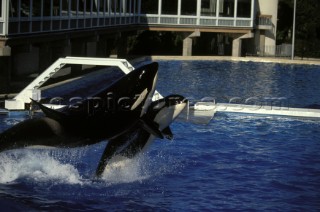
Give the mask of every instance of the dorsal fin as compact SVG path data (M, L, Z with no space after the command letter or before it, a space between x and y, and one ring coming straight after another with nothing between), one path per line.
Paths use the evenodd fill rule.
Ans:
M49 108L38 102L32 99L31 98L32 103L33 103L39 107L47 117L51 118L57 121L61 121L65 119L66 118L66 114L63 113L53 109Z

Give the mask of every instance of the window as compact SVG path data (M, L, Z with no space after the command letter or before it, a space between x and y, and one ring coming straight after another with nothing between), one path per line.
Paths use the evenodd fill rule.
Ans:
M52 5L51 4L51 0L43 0L43 16L51 16L51 9Z
M216 16L216 12L217 0L202 0L201 3L201 16Z
M132 13L131 4L131 0L127 0L126 3L125 13L126 12L128 14Z
M234 17L234 0L220 0L219 5L219 16L222 17Z
M121 12L122 14L122 6L123 8L122 4L122 0L116 0L115 9L116 13L120 14Z
M141 13L144 14L158 14L158 0L143 0L145 1L141 1Z
M31 15L34 17L41 17L42 13L41 15L42 5L42 4L41 0L33 0L32 11L33 14Z
M91 12L92 0L84 0L85 4L85 9L86 15L90 15Z
M1 2L0 5L0 19L2 16L2 3L4 2Z
M250 18L251 16L251 0L238 0L237 13L237 17Z
M62 12L61 10L62 14L60 15L64 16L68 16L69 14L69 1L63 0L62 3Z
M70 6L71 14L72 16L76 16L77 14L77 10L79 2L78 0L71 0L70 3L71 3Z
M101 14L103 14L105 10L105 6L106 2L105 0L99 0L99 5L96 7L99 7L98 10L100 13Z
M22 2L21 0L21 5L20 9L21 15L20 13L21 17L29 17L30 15L30 0L23 0Z
M162 12L161 12L162 14L177 15L178 5L178 0L162 0Z
M18 4L18 0L10 0L9 5L9 16L12 17L18 17L19 9Z
M111 12L118 14L123 12L122 5L122 1L120 0L111 0L110 2L110 6Z
M53 11L52 15L55 16L60 16L60 0L53 0L53 8L52 9Z
M182 0L181 5L181 14L184 15L197 15L197 0Z

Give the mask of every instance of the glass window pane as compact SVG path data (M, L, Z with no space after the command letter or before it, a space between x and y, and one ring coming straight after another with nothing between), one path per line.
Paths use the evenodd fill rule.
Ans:
M158 0L143 0L145 1L141 1L141 13L144 14L158 14Z
M69 0L63 0L62 3L62 14L60 15L64 16L68 16L69 14Z
M24 0L22 1L21 2L21 9L20 7L21 15L20 13L21 17L29 17L30 15L30 0Z
M115 2L114 9L117 14L119 14L121 11L121 0L116 0Z
M162 14L177 15L178 1L179 0L162 0L162 12L161 12Z
M18 10L19 12L18 5L18 0L10 0L9 9L9 16L12 17L18 17L18 12L19 14Z
M2 17L2 1L0 4L0 17Z
M202 0L201 3L201 16L216 16L217 0Z
M71 9L69 10L71 10L71 14L72 16L76 16L77 14L77 12L78 0L71 0L71 6L70 4Z
M90 0L91 2L90 3L90 7L92 10L93 13L94 11L95 15L98 10L98 0Z
M126 3L125 13L126 12L128 14L132 13L131 10L131 0L127 0Z
M103 13L104 12L105 4L106 3L105 0L98 0L100 1L99 8L98 8L100 13Z
M114 13L115 9L115 2L114 1L116 0L110 0L110 8L109 9L110 13Z
M251 0L238 0L237 13L237 17L239 17L250 18L251 16Z
M53 9L52 13L53 11L52 15L55 16L60 16L60 0L53 0L53 6L52 11Z
M222 17L234 17L234 0L220 0L219 5L219 16Z
M181 3L181 14L184 15L196 15L197 11L197 0L182 0Z
M91 5L92 1L91 3L92 0L85 0L85 11L87 15L89 15L91 11Z
M121 0L118 0L116 6L116 12L120 14L121 12Z
M80 15L84 15L85 7L85 1L87 0L79 0L78 10L78 14Z
M43 8L43 16L51 16L51 0L43 0L43 5L44 3Z
M42 10L41 0L33 0L32 10L33 12L32 16L35 17L41 17L41 8Z

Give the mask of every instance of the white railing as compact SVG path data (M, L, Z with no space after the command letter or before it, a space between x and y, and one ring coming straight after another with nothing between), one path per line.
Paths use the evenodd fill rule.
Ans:
M155 15L147 14L145 15L140 15L140 23L145 24L155 24L176 25L181 25L202 26L213 26L246 27L253 27L253 22L251 18L232 18L218 17L199 16L201 17L195 16L189 16L167 15Z
M110 66L117 67L126 74L135 69L127 60L123 59L100 58L78 57L67 57L59 59L50 66L35 79L18 94L14 99L6 100L5 103L5 108L9 110L25 110L25 104L31 102L31 98L37 100L41 100L41 94L40 87L54 75L58 72L67 64L93 65L104 66Z
M130 14L126 15L113 14L110 16L100 16L96 15L88 16L61 16L24 18L20 18L16 17L14 18L10 18L10 34L27 34L32 33L47 32L58 31L79 29L90 28L105 27L117 25L124 25L135 24L138 22L139 16Z
M197 26L214 27L249 27L249 28L253 27L253 22L251 18L229 18L223 17L193 16L165 15L141 14L142 15L132 14L107 14L104 16L100 13L91 13L89 16L76 16L72 15L66 16L34 17L10 17L10 29L9 34L26 34L44 32L61 31L66 30L83 29L125 25L135 24L154 25L154 24L158 25L189 26L193 27Z

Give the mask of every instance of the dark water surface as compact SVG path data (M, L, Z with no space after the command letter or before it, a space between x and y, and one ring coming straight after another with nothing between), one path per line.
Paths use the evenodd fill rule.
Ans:
M310 120L278 117L231 114L218 114L208 125L202 125L184 122L175 122L172 126L175 136L173 141L156 140L147 153L129 161L123 162L122 166L105 172L102 180L93 180L93 174L106 142L89 147L72 149L23 149L0 153L0 208L15 210L150 210L178 211L187 209L192 211L207 210L229 210L310 211L320 211L320 120ZM280 103L295 107L303 107L320 104L320 66L288 65L244 62L182 61L160 61L160 70L157 89L164 95L175 93L187 96L191 99L200 99L204 97L214 97L217 102L227 102L236 96L238 102L254 97L260 101L284 100ZM0 115L0 132L29 116L15 112L8 116Z

